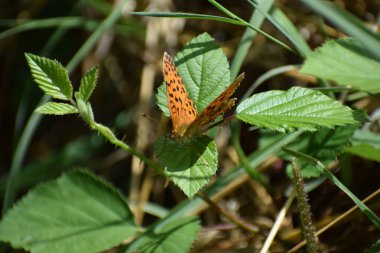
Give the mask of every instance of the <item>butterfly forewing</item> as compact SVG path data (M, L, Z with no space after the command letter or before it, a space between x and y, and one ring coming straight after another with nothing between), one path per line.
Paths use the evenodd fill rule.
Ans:
M186 135L190 137L194 135L200 134L203 127L214 121L218 116L225 113L228 109L234 105L234 100L229 98L234 94L240 83L244 77L244 73L241 73L236 79L233 83L229 86L215 99L205 108L191 124L186 131Z
M174 137L182 137L188 128L197 117L197 112L193 102L188 96L188 94L182 79L179 74L175 66L171 57L165 52L163 59L163 66L164 78L166 86L166 92L170 114L172 120L173 128L172 132Z

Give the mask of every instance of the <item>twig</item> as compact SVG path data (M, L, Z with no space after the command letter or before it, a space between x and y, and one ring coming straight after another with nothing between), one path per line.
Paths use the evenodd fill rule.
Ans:
M239 218L231 214L217 204L213 201L205 194L203 192L199 192L196 194L206 202L213 208L218 212L224 216L230 221L234 224L243 229L247 231L252 233L256 233L259 231L258 228L252 225L247 223Z
M290 195L285 204L278 214L278 215L274 224L270 232L267 237L265 242L260 252L261 253L265 253L268 251L271 244L280 227L282 222L284 219L287 212L293 201L295 196L295 192L293 190Z

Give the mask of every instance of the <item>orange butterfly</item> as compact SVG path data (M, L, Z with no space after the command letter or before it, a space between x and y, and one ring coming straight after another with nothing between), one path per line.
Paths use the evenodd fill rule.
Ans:
M193 101L189 97L184 83L175 66L171 57L165 52L163 58L163 66L164 78L166 85L166 95L168 100L168 104L173 127L172 136L176 139L189 139L200 135L209 129L210 124L220 115L225 113L228 109L234 105L236 99L230 99L238 87L244 77L244 73L240 74L234 82L229 86L212 102L198 115L198 114Z

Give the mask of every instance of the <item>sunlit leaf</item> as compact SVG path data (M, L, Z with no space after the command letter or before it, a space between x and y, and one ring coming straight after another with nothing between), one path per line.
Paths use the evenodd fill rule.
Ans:
M179 187L187 196L191 197L203 187L207 184L211 176L215 174L217 169L217 151L215 142L207 136L203 136L184 142L175 141L169 138L160 138L156 145L156 154L160 163L165 167L165 175Z
M321 127L327 127L331 128L338 125L351 124L356 122L353 116L351 109L334 100L320 92L313 90L300 87L294 87L287 91L269 91L256 94L245 100L237 106L237 118L250 124L271 129L282 132L291 131L298 129L302 129L310 131L314 131Z
M72 96L72 87L66 70L58 61L49 59L31 54L26 52L25 56L27 60L29 66L34 80L38 85L46 94L50 95L54 98L64 100L69 100Z
M380 162L380 134L364 129L360 129L355 132L352 138L352 146L346 148L345 151L358 156L375 161Z
M98 76L98 67L93 67L87 72L85 74L81 80L81 83L79 89L79 93L81 97L84 101L88 101L94 89L95 89Z
M331 40L324 44L324 45L308 55L304 64L300 72L304 74L309 74L324 79L332 80L341 85L351 86L356 89L375 93L380 91L380 63L368 57L366 50L359 44L357 40L351 39L341 39L337 40Z
M95 253L111 248L120 244L127 238L133 235L136 229L132 215L127 204L121 194L104 181L85 171L74 171L63 175L56 181L40 185L34 188L11 209L7 213L0 224L0 240L11 243L13 247L41 253L64 253L68 252L75 253Z
M69 104L64 103L48 102L44 104L35 109L35 112L43 114L62 115L69 114L73 114L78 113L78 112L77 108Z
M301 0L302 2L314 11L318 13L323 17L327 18L331 23L335 25L339 28L346 34L355 38L368 50L375 59L380 60L380 38L379 34L370 29L369 26L354 15L345 10L338 7L335 3L328 1L323 1Z

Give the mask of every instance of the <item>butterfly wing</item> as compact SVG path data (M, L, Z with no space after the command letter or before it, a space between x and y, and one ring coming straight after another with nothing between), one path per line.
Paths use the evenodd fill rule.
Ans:
M236 79L233 83L229 86L212 102L205 108L202 112L191 124L186 131L186 136L190 137L201 133L203 127L214 121L218 116L225 113L228 109L234 105L235 99L229 99L234 94L240 83L244 77L244 73L241 73Z
M166 95L168 100L168 104L173 127L172 134L175 138L183 136L191 123L195 120L197 116L197 112L193 101L189 97L185 85L176 68L171 57L165 51L163 58L163 66L164 78L166 86Z

